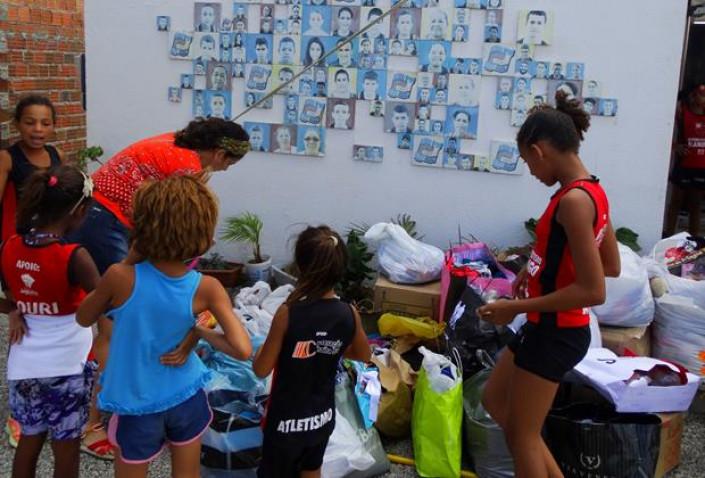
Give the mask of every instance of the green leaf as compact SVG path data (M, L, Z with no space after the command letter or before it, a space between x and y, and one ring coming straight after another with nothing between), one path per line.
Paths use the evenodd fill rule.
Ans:
M260 246L261 233L263 228L263 222L256 214L249 212L244 212L238 216L230 217L225 220L225 225L221 231L220 239L230 242L242 242L252 244L254 258L256 262L263 262L261 257Z
M630 229L626 227L619 227L615 232L617 240L621 243L627 246L637 253L641 251L641 247L638 243L639 234Z

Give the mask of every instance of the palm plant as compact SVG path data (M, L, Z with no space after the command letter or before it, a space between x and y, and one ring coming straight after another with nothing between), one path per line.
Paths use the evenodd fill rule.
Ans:
M263 223L260 217L253 213L249 212L244 212L238 216L227 218L225 224L221 232L220 239L231 242L243 242L251 244L253 249L254 263L260 263L264 262L261 252L261 234L263 227Z

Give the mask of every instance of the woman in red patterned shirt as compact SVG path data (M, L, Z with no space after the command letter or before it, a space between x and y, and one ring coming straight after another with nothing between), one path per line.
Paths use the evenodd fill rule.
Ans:
M132 224L131 220L133 195L144 181L159 181L173 175L195 174L204 171L224 171L241 159L250 150L249 135L239 124L216 118L193 120L186 128L175 133L168 133L138 141L116 154L93 174L94 200L79 231L70 238L71 243L80 243L88 250L95 262L101 275L112 265L126 258L129 250L128 237ZM102 428L98 411L92 406L82 450L99 458L112 459L112 449ZM104 334L96 337L93 350L102 369L107 358L109 337Z

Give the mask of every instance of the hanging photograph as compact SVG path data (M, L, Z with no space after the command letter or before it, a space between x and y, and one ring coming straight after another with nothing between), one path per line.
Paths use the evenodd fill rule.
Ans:
M250 145L252 151L263 152L269 151L270 129L270 125L266 123L246 122L244 124L244 129L248 132Z
M435 8L426 8L422 10L421 38L428 40L451 40L451 34L448 10L437 7Z
M584 80L585 64L581 62L568 62L566 65L566 80L577 80L581 81Z
M593 79L585 81L585 87L584 96L591 98L597 98L601 97L602 90L601 83Z
M205 91L206 111L206 116L208 117L224 119L230 119L231 115L231 91Z
M555 98L558 91L564 92L568 99L582 99L582 91L583 81L553 80L548 80L547 93L548 101L551 106L555 106Z
M374 23L378 18L382 17L383 13L382 9L374 6L368 7L363 6L360 11L360 30L364 29L369 24L373 24L370 28L363 33L361 37L369 38L374 42L377 40L385 40L390 34L390 17L388 16L376 23ZM393 17L394 13L391 16Z
M326 98L300 97L299 102L299 122L301 126L322 126L326 107Z
M326 126L333 129L344 130L350 130L354 129L355 123L355 115L356 99L345 99L329 98L327 101L326 111L327 117L326 122Z
M397 148L404 150L410 150L412 146L412 133L399 133L397 136Z
M346 68L331 67L327 70L329 75L328 80L330 86L328 90L328 96L332 98L354 98L356 95L356 79L357 69L353 68Z
M263 92L268 90L270 78L272 74L272 67L268 65L246 64L246 85L247 89Z
M202 90L194 90L192 97L192 109L193 117L198 118L204 118L207 116L206 109L206 103L205 92Z
M388 101L385 105L385 111L384 115L385 119L385 131L393 133L410 133L414 131L416 112L416 104L412 103L407 103Z
M476 139L478 126L479 112L479 107L463 107L451 106L447 108L446 118L445 133L450 137L454 137L460 139Z
M247 55L247 63L250 63L262 65L268 65L272 63L272 53L273 35L253 35L247 35L246 40L247 46L246 51Z
M490 172L509 174L521 174L521 167L519 151L515 143L496 141L491 141L490 150L490 157L491 161L490 166Z
M508 73L510 65L516 52L515 48L507 45L497 44L488 44L490 43L484 45L483 65L483 73L487 75L503 75Z
M300 37L292 35L282 35L274 34L274 54L273 63L281 65L299 65L300 63L299 57L300 45Z
M329 66L333 66L345 68L353 68L357 66L355 58L357 57L357 53L354 49L355 42L348 41L342 38L338 38L333 46L336 49L335 54L328 58Z
M429 41L423 40L417 42L418 48L419 65L420 65L419 71L424 72L443 74L448 74L451 61L451 43L443 41Z
M357 70L357 99L371 101L384 99L386 95L387 83L387 72L384 70Z
M618 107L618 100L613 98L601 98L599 101L599 115L602 116L612 117L617 115Z
M467 107L478 107L479 103L480 87L481 81L480 77L475 77L468 75L461 75L451 74L449 77L449 89L448 104Z
M390 71L387 78L387 98L393 100L413 100L412 93L416 80L416 72Z
M359 145L353 145L353 159L357 161L373 162L378 163L383 161L384 151L383 146Z
M269 126L271 131L270 142L270 149L272 153L291 154L295 152L297 137L297 128L295 125L273 124Z
M182 92L181 88L177 87L169 87L168 90L168 101L174 103L181 103L182 99Z
M244 78L245 74L245 65L242 63L233 63L232 68L232 77L235 78Z
M359 31L360 13L360 9L357 7L346 6L336 6L332 7L332 35L344 38Z
M394 11L391 15L391 39L402 40L416 40L420 38L421 18L421 10L419 9L402 8Z
M532 61L530 68L530 74L532 78L537 79L547 79L549 75L550 69L550 62L546 61Z
M452 32L451 41L457 43L464 42L468 42L469 30L469 26L460 24L454 24L451 30Z
M297 130L298 131L297 140L297 154L305 156L318 157L324 156L325 150L325 129L322 128L300 125Z
M599 111L599 98L593 97L586 97L583 101L582 106L584 111L590 115L598 115Z
M256 92L254 91L244 91L245 105L246 107L250 107L254 106L258 109L272 109L273 105L273 101L271 97L264 101L260 102L266 95L265 93Z
M169 32L170 30L171 20L169 16L158 16L157 15L156 20L157 31L164 32Z
M331 33L331 8L326 6L321 7L315 6L304 8L303 17L303 36L329 36Z
M231 64L211 61L207 64L206 85L206 89L210 90L225 91L231 91L232 66Z
M211 33L219 31L219 27L221 23L221 11L222 5L219 3L206 3L196 2L194 5L194 30L197 32L207 32Z
M561 80L565 79L564 67L562 62L553 62L551 65L550 74L548 78L554 80Z
M171 47L169 51L169 55L171 59L182 60L189 60L194 58L193 52L196 50L192 47L194 38L192 33L178 31L180 32L174 32L170 34L170 43Z
M272 74L271 89L267 91L272 91L278 88L282 85L286 85L285 87L277 91L276 95L285 95L296 94L299 90L298 80L292 81L295 76L300 70L301 67L290 66L286 65L274 65L272 69Z
M444 146L443 136L432 136L428 135L420 136L413 136L414 144L414 151L412 157L412 164L421 166L442 167L442 154Z
M495 99L495 108L501 110L510 110L512 103L512 94L511 89L509 92L505 92L497 91Z
M501 0L482 0L482 8L491 9L503 9L503 4L502 6L503 1Z
M518 77L514 78L514 82L513 91L514 94L529 94L531 91L531 78Z
M314 64L325 66L324 62L320 61L325 55L327 53L333 49L335 45L335 40L331 37L318 37L320 36L308 37L304 36L301 43L302 47L301 55L302 65L307 66Z
M370 116L380 118L384 117L385 109L385 102L381 100L376 100L368 102L369 108L369 112Z
M551 44L553 39L553 12L537 9L535 10L523 10L519 12L518 19L517 44L525 44L546 46Z
M431 103L437 105L446 105L448 100L449 75L435 75L433 95L431 99Z
M180 85L182 89L193 89L195 80L193 74L181 74L180 77Z
M192 48L193 55L195 59L199 59L207 61L217 61L219 58L219 35L214 33L195 33Z

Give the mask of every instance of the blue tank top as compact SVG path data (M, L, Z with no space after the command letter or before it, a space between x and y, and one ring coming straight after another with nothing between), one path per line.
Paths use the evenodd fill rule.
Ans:
M107 366L101 377L102 390L98 397L98 405L100 409L124 415L141 415L165 411L187 400L202 388L209 378L209 371L193 351L185 364L178 367L162 365L159 360L161 355L171 351L182 342L186 335L195 324L193 309L193 299L201 279L201 274L191 270L181 277L173 278L164 274L147 261L135 266L134 284L132 293L123 305L114 309L107 314L114 321Z

